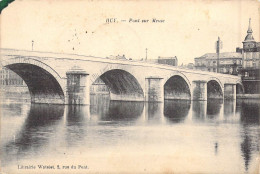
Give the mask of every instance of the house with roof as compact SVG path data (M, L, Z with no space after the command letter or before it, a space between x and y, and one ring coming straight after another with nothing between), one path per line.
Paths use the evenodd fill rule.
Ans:
M239 69L242 67L242 53L240 52L224 52L219 54L219 71L220 73L229 74L237 74ZM218 57L217 53L207 53L199 57L195 58L195 69L202 70L202 71L217 72L217 61Z

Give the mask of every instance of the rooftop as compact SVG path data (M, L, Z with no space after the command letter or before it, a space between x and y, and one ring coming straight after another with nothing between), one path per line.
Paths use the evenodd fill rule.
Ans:
M242 54L238 52L222 52L224 53L220 53L219 56L220 59L227 58L242 58ZM217 53L207 53L203 55L203 56L195 58L198 59L198 58L201 59L205 59L203 58L208 59L217 59Z
M176 56L170 57L163 57L159 56L158 59L177 59L177 57Z
M254 41L254 38L252 34L253 32L251 26L251 17L249 20L249 24L248 28L247 35L245 38L244 42L247 42Z

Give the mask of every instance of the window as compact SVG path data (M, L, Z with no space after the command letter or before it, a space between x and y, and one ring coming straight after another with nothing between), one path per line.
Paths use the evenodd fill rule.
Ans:
M250 62L248 61L246 61L246 67L250 67Z
M250 53L245 53L246 55L246 59L250 59L251 58Z

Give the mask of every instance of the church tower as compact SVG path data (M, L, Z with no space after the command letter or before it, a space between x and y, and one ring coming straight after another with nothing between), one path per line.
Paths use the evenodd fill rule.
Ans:
M247 32L247 36L246 36L244 41L243 42L243 46L244 50L246 48L251 48L255 47L255 42L254 38L252 34L253 32L251 26L251 17L249 20L249 24Z
M243 40L242 59L242 67L241 72L243 84L245 89L245 93L252 93L252 94L256 93L260 94L260 42L256 42L252 34L253 32L251 26L251 19L249 19L249 24L247 32L247 34L244 41Z
M258 51L259 43L255 41L253 35L252 36L253 31L251 27L251 17L249 20L249 24L247 32L247 34L244 41L243 42L243 49L242 54L243 68L259 68L259 55Z

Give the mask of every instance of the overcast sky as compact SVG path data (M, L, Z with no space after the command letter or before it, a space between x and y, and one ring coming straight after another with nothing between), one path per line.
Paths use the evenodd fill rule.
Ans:
M248 26L248 20L250 17L253 31L253 35L256 41L260 41L259 36L260 27L259 24L259 2L255 0L249 1L164 1L157 2L153 1L92 1L70 0L57 1L49 0L16 0L3 10L1 16L1 47L28 50L32 50L32 39L34 42L34 51L41 51L71 53L96 56L101 57L107 57L111 55L124 55L129 58L138 59L145 57L145 49L148 48L148 59L154 59L160 56L164 57L173 56L177 56L179 60L179 64L193 62L195 57L201 56L206 53L215 52L215 42L219 35L223 43L223 47L222 52L235 52L236 47L241 46L246 34ZM106 23L106 18L118 18L116 23ZM150 21L154 18L161 20L166 20L162 23L154 23ZM129 18L136 19L140 19L140 22L129 22ZM141 20L150 20L146 23L142 23Z

